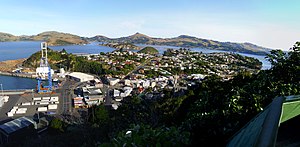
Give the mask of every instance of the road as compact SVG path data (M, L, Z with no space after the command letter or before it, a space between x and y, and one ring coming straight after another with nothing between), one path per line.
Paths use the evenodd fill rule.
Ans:
M72 112L72 105L73 89L74 89L73 86L75 83L75 81L72 81L68 79L63 83L63 85L61 89L61 101L60 101L62 104L60 111L61 110L60 114L61 113L65 114L71 112Z

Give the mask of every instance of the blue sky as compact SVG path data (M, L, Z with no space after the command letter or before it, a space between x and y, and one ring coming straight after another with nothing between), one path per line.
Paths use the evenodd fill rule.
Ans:
M12 0L8 1L0 1L0 32L10 33L16 35L31 35L40 33L46 31L57 31L76 34L82 36L90 37L97 35L104 35L110 37L118 37L131 35L138 32L155 37L174 37L184 34L202 38L222 41L243 42L251 42L262 46L287 50L300 38L300 19L297 17L300 13L300 1L294 0L45 0L41 1L35 0Z

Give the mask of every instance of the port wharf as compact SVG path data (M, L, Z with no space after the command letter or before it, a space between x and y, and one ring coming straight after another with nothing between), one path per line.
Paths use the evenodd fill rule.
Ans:
M18 73L8 72L4 72L0 71L0 75L8 76L21 77L26 78L30 78L34 79L37 78L37 75L32 73Z

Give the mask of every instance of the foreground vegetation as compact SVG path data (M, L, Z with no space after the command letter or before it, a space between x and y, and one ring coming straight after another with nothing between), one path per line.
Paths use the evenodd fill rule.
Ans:
M280 50L274 50L266 57L272 64L271 69L261 71L256 74L251 74L247 72L242 72L232 79L228 81L224 81L219 77L215 75L207 77L198 85L190 88L188 91L165 91L163 97L156 99L146 99L141 96L134 96L125 98L122 102L122 105L116 110L108 109L102 105L89 109L89 119L82 125L75 125L76 129L67 129L75 126L68 125L61 125L58 120L55 120L57 125L51 125L53 130L60 132L59 137L64 139L63 143L59 141L59 145L73 145L71 141L75 139L79 146L143 146L147 145L152 146L225 146L229 138L251 119L261 111L277 96L300 94L300 42L297 42L288 54ZM43 141L45 143L50 141Z

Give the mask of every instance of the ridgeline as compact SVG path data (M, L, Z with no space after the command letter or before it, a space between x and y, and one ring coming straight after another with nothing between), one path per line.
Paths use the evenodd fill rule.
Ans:
M121 48L138 49L137 47L131 46L136 44L159 45L170 46L174 46L186 48L202 48L214 50L219 50L233 52L246 53L260 55L265 55L269 53L271 49L259 46L249 43L243 43L223 42L212 40L204 39L186 35L181 35L177 37L169 38L154 38L143 34L137 33L133 35L125 37L115 38L110 38L103 36L99 35L92 37L81 37L73 34L57 32L53 31L45 32L36 35L26 36L27 35L19 36L15 36L11 34L4 33L0 33L0 42L9 41L46 41L50 46L67 45L77 44L81 45L86 44L90 42L96 41L101 42L109 46L114 45L112 46L117 46L113 48ZM130 47L128 45L132 44Z

